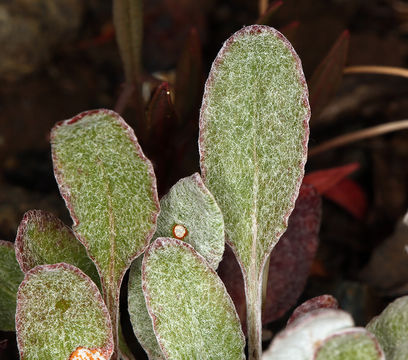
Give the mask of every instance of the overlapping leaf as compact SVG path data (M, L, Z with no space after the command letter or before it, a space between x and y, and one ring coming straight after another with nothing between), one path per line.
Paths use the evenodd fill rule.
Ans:
M21 360L28 360L45 359L66 360L79 347L97 351L107 359L109 359L113 351L112 329L109 315L100 293L95 284L83 273L76 267L63 263L51 265L40 265L27 272L24 279L19 288L17 305L16 320L17 339Z
M162 198L160 202L161 211L157 221L157 228L154 238L161 237L177 237L192 245L197 252L205 258L212 268L216 269L222 257L224 250L224 226L222 214L213 197L203 184L199 173L180 180L170 189L169 193ZM159 359L163 356L157 342L146 306L141 286L141 256L132 265L129 281L128 294L128 306L133 329L139 341L151 359ZM182 234L175 233L178 226L182 229Z
M5 331L14 331L15 327L15 317L17 293L18 287L25 276L21 271L17 261L13 243L6 241L0 240L0 330Z
M38 265L53 264L63 262L76 266L88 275L96 284L100 284L99 276L94 264L88 256L84 247L76 238L71 229L60 220L52 214L41 210L32 210L25 213L18 229L15 243L16 249L16 256L22 270L26 272Z
M142 284L148 310L153 322L154 330L161 348L166 358L184 358L188 359L201 358L204 353L207 358L230 359L244 359L244 349L245 341L240 327L240 323L231 299L221 281L202 256L195 251L192 246L179 240L167 238L158 238L148 249L145 254L142 267Z

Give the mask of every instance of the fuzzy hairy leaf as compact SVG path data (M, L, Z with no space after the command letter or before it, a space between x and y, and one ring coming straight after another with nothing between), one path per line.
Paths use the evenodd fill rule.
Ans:
M326 338L317 349L312 360L328 360L326 359L335 360L385 360L384 354L375 336L363 328L351 328L334 333L327 338Z
M203 183L199 174L195 173L191 176L178 181L160 201L161 211L157 220L157 228L154 238L161 237L168 237L179 238L192 245L197 252L204 257L213 269L217 268L224 251L224 226L222 214L212 195L208 191ZM151 320L147 311L141 284L141 266L142 258L138 257L132 265L129 281L128 296L128 306L133 329L139 341L151 359L159 359L163 356L153 331ZM182 233L176 233L179 226Z
M189 359L200 358L205 354L206 358L231 359L243 359L245 342L238 317L231 299L221 281L202 256L195 251L192 246L179 240L167 238L158 238L146 251L142 266L142 284L147 306L159 344L166 358L184 358Z
M408 354L406 343L408 335L408 296L404 296L397 299L386 307L381 314L370 321L366 328L376 336L385 353L387 360L394 360L406 358Z
M52 214L41 210L31 210L25 213L18 229L15 243L16 251L16 256L22 270L26 272L38 265L53 264L63 262L76 266L89 276L96 284L100 283L99 276L96 267L88 256L84 247L77 239L71 229L68 227L59 219Z
M98 110L82 113L71 119L58 124L53 128L51 136L54 170L60 189L74 222L74 229L79 235L79 239L87 248L90 255L99 269L103 282L115 282L119 283L131 261L144 251L155 229L155 223L159 207L155 179L151 163L144 155L133 132L120 116L110 110Z
M287 219L294 206L304 171L310 112L307 97L308 93L300 61L289 43L277 30L264 26L255 25L241 29L227 40L215 60L206 84L200 118L200 161L204 181L223 212L227 236L245 271L252 266L261 269L266 258L287 226Z
M181 239L186 242L192 245L197 252L205 258L213 269L217 268L224 252L224 223L221 211L212 195L204 185L199 174L195 172L192 176L180 179L160 201L161 212L157 220L157 228L154 238L161 237L168 237ZM176 225L181 225L180 234L178 234ZM183 227L185 231L183 234Z
M18 290L16 319L17 341L21 360L56 359L66 360L79 346L100 352L105 358L109 359L113 350L113 344L111 324L107 309L95 284L80 269L68 264L61 263L52 265L40 265L27 272Z
M25 276L20 269L19 265L16 259L14 244L7 241L0 240L0 331L15 331L15 317L17 293L18 287Z

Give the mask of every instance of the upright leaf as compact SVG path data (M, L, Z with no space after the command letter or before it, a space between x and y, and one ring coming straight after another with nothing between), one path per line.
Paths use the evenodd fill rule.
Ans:
M14 244L7 241L0 240L0 331L15 331L15 318L17 291L19 286L25 275L21 271L18 263L16 259Z
M142 268L142 284L148 310L153 322L154 331L165 357L173 359L197 359L201 357L223 359L244 359L244 338L241 330L240 323L233 304L222 282L203 257L196 252L192 246L179 240L167 238L159 238L149 247L144 256Z
M18 296L16 318L17 341L21 360L51 359L56 360L67 360L82 348L89 351L98 352L108 360L113 352L112 330L109 314L97 287L87 276L76 267L63 263L51 265L40 265L26 273L25 277L18 290Z
M73 228L97 266L101 279L104 297L112 319L115 344L117 344L117 328L119 289L124 274L133 259L143 252L155 230L155 224L159 206L157 195L155 177L151 163L144 155L133 132L120 116L110 110L97 110L81 113L72 119L59 123L53 128L51 136L54 171L60 190L74 222Z
M212 268L216 269L224 253L224 226L222 214L213 197L205 187L199 174L195 173L191 176L178 181L160 201L161 210L157 222L157 228L154 238L161 237L169 237L178 238L192 245L197 252L204 257ZM163 355L156 339L153 329L151 320L147 311L141 283L141 274L142 256L133 262L129 278L128 293L128 307L133 329L140 343L148 354L150 359L162 359Z
M88 275L96 284L100 283L99 276L96 267L88 256L84 247L77 239L71 229L60 220L52 214L41 210L32 210L25 213L18 229L15 243L16 251L16 256L22 270L27 272L38 265L53 264L63 262L76 266Z
M262 271L268 256L287 226L287 219L293 208L304 172L308 137L308 122L310 115L307 89L300 61L290 43L276 29L255 25L241 29L226 41L214 62L206 84L200 118L200 157L203 179L222 210L228 239L241 265L246 287L249 333L249 358L259 358L261 353L261 317L260 312Z

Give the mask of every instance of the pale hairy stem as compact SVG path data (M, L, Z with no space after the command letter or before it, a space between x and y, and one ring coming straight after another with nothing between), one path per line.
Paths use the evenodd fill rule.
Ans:
M104 292L104 300L111 318L112 328L112 332L114 344L114 351L110 359L113 360L119 360L119 336L118 332L119 320L119 294L117 286L115 281L112 281L109 285L105 287Z
M382 66L376 66L366 65L364 66L356 66L346 67L344 70L344 74L371 74L388 75L404 77L408 78L408 69L396 67Z
M248 360L257 360L261 359L262 351L262 323L261 319L262 297L262 293L260 279L256 271L252 269L253 271L244 276L246 298L247 320L248 349Z
M408 129L408 120L400 120L402 121L397 121L379 125L347 134L341 135L325 142L310 149L308 153L309 157L317 155L321 153L329 150L347 145L361 140L378 136L384 134L396 131L404 130Z

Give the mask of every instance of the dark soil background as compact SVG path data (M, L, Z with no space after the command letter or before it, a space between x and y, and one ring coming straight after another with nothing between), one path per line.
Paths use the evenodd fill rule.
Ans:
M71 222L55 183L50 154L49 131L56 122L72 117L81 111L99 108L113 109L125 78L113 31L111 0L0 0L0 239L14 241L18 225L27 209L41 209L51 211L67 223ZM361 168L351 176L361 186L367 197L367 211L362 219L357 219L333 202L323 199L323 213L318 254L301 300L325 293L335 294L343 308L352 313L358 325L363 325L397 295L402 295L408 279L399 279L399 291L386 291L376 284L374 273L367 276L370 281L361 281L361 271L368 262L373 249L389 237L408 208L408 135L407 130L384 135L325 152L309 159L306 172L343 165L352 162L359 162ZM382 65L408 68L408 2L389 0L287 0L270 24L278 29L294 21L301 22L293 44L302 60L306 77L310 76L342 31L350 30L350 45L346 65ZM175 69L192 27L197 30L202 44L203 76L207 76L211 63L224 41L243 26L253 24L258 17L258 3L253 0L145 0L144 11L143 63L146 74L165 77L173 90ZM310 143L311 147L338 135L380 124L408 118L408 78L371 74L349 74L344 76L340 89L318 118L312 116ZM181 139L176 137L165 140L186 143L181 157L166 159L166 169L159 169L159 187L163 194L177 179L199 170L197 139L198 108L191 116ZM380 270L408 274L408 255L402 251L388 261L388 268L400 263L401 268ZM0 354L1 359L18 359L13 333L0 333L0 339L8 339L7 349ZM145 126L135 117L131 107L122 116L136 129ZM148 156L160 145L153 136L146 145L140 140ZM129 338L135 352L141 352L130 333ZM271 324L270 330L275 331L282 323ZM148 75L146 83L156 84ZM156 168L164 162L154 161Z

